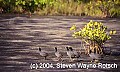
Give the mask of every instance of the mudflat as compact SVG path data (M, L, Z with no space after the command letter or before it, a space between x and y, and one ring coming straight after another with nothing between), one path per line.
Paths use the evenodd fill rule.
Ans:
M5 15L7 16L1 15L0 18L0 71L3 72L32 72L59 72L61 71L66 72L70 71L71 72L80 72L84 71L95 72L103 72L111 70L112 71L117 71L119 72L120 68L119 69L120 63L120 58L119 54L118 56L113 55L117 52L118 54L120 51L120 19L116 18L103 18L105 19L87 17L69 16L33 16L30 18L26 16L21 16L17 17L13 15ZM68 63L69 65L69 59L66 54L66 46L72 46L75 50L80 51L84 50L83 49L83 47L81 45L81 40L79 39L74 39L72 36L72 32L68 29L74 24L78 25L76 26L81 28L91 20L96 21L99 21L105 24L104 25L108 26L108 31L112 29L117 31L117 34L113 35L111 40L108 40L105 44L106 47L111 48L111 49L113 53L111 56L107 56L100 62L105 63L116 63L118 66L118 68L114 69L107 69L99 68L91 69L69 68L45 68L31 69L31 64L40 63L51 63L53 64L62 63L58 61L54 61L55 57L54 52L54 47L58 47L58 50L63 53L63 59L64 59L63 63ZM50 54L49 55L47 60L42 59L44 58L40 56L39 53L38 48L41 47L41 49L46 51ZM87 55L83 55L81 59L83 59L82 61L78 62L71 62L74 63L86 63L90 62L89 58Z

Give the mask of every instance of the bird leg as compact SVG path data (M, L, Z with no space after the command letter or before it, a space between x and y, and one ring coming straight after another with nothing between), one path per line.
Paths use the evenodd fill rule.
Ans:
M58 57L58 60L61 60L61 57Z
M57 57L58 62L60 59L60 57Z
M46 56L45 55L44 60L46 60Z
M73 60L70 56L70 61L73 62Z
M62 58L61 57L57 57L58 61L62 60Z

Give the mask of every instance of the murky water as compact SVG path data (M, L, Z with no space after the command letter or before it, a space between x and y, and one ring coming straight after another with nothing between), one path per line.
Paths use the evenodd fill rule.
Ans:
M58 16L52 17L54 16L38 17L34 17L30 18L24 17L5 16L1 16L0 19L1 19L0 22L0 70L3 71L12 71L10 72L17 71L32 71L44 71L45 69L33 69L35 70L30 69L30 64L33 63L39 63L43 62L47 63L48 62L55 63L59 63L54 61L51 59L56 57L53 55L54 49L54 48L56 45L63 54L64 54L64 58L67 58L65 46L72 46L75 50L79 50L83 49L81 45L81 40L79 39L75 39L71 36L72 32L69 31L69 28L74 24L75 24L79 27L83 27L88 21L92 19L92 20L99 21L103 22L107 27L108 25L108 30L112 29L116 29L117 30L117 34L110 40L106 42L105 46L106 46L111 49L113 53L112 55L114 55L115 52L119 53L120 51L120 19L114 19L116 18L110 19L99 19L91 18L83 17L85 18L79 17L70 17ZM93 71L95 72L102 71L102 72L111 70L115 71L119 71L120 69L120 68L114 69L59 69L55 68L54 71L76 71L74 72L83 71L88 71L92 72ZM119 65L120 64L119 59L120 61L120 56L108 56L102 61L100 62L106 63L104 62L111 63L115 63ZM45 61L39 55L38 47L41 47L43 51L44 50L48 51L49 54L50 52L49 60ZM47 71L51 71L54 69L46 69L46 72ZM87 56L83 56L83 58L88 58ZM68 61L64 62L67 63L67 62Z

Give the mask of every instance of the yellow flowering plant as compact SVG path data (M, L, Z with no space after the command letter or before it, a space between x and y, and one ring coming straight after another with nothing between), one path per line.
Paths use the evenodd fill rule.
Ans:
M91 50L94 52L95 48L97 51L95 52L100 53L102 53L102 46L105 42L111 38L110 34L111 35L112 35L116 33L116 31L112 31L112 30L109 32L105 31L107 30L107 26L104 26L103 23L99 22L97 22L90 20L90 22L81 29L78 31L77 32L77 28L76 25L73 25L70 29L70 30L74 30L75 31L72 36L75 38L81 38L82 40L83 41L90 46L89 47L88 49L87 47L88 54L90 49Z

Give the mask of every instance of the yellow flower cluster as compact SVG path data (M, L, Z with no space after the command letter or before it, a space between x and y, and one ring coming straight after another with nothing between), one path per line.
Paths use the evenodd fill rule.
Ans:
M90 21L86 26L85 24L84 28L79 31L76 31L76 27L77 29L76 25L74 25L69 29L71 30L75 30L75 31L72 36L75 38L81 38L85 40L89 40L94 41L99 44L103 44L103 43L111 38L110 34L111 35L116 33L116 31L110 31L109 34L106 32L107 28L107 26L105 26L100 22L95 22L91 20Z

